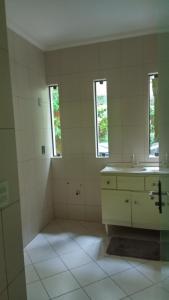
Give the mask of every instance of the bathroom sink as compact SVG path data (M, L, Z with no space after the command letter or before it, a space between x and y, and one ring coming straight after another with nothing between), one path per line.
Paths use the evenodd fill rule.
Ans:
M140 170L143 172L159 172L159 170L160 170L158 166L148 166L144 167Z
M107 172L114 173L112 172L119 173L154 173L163 172L163 170L159 169L159 166L133 166L130 164L118 164L120 165L108 164L103 170L103 172Z

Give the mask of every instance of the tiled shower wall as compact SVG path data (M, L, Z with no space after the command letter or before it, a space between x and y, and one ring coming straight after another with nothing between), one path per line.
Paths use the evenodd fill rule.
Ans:
M109 162L127 162L131 160L132 153L135 154L137 161L149 161L148 154L148 73L154 72L158 72L156 51L157 49L157 38L154 34L135 38L126 39L58 50L46 52L46 65L47 83L52 84L57 83L60 87L61 115L62 127L63 153L63 158L52 158L55 214L58 217L99 221L101 217L101 206L99 188L99 170ZM93 88L92 83L94 79L104 79L105 77L108 81L108 101L109 135L110 155L110 159L96 158L95 149L94 113L93 94ZM76 190L80 190L80 195L76 196Z
M19 175L19 183L21 203L21 209L22 223L24 246L33 239L37 234L53 217L53 210L50 168L50 162L52 146L51 143L51 129L49 99L47 84L45 80L44 57L43 52L10 30L8 30L9 49L12 85L12 93L14 108L14 116L16 133L17 156ZM42 146L45 146L45 154L42 154Z
M0 202L0 300L17 300L19 299L26 300L25 280L23 258L23 250L21 229L20 206L19 198L18 177L16 153L15 136L12 99L10 82L9 63L7 45L6 25L5 20L4 1L0 0L0 18L1 22L0 31L0 181L8 181L9 197L8 202L2 207Z

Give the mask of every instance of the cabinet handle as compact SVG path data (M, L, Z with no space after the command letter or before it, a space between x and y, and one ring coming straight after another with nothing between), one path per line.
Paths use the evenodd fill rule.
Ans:
M157 186L157 183L153 182L152 185L153 186Z
M127 199L126 198L125 203L129 203L129 200Z
M110 181L107 181L106 184L110 184Z
M137 204L139 203L136 201L134 201L135 206Z

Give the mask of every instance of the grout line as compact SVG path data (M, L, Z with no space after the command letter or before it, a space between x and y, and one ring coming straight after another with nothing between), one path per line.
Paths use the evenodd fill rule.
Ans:
M126 259L121 259L127 262L131 267L122 271L116 273L111 275L106 272L97 262L93 257L88 254L74 238L68 238L71 240L75 242L79 247L91 260L91 262L94 262L107 276L103 278L90 283L84 286L81 286L80 282L78 281L72 272L73 269L76 269L89 264L91 263L89 262L71 269L63 262L62 255L73 253L73 251L68 252L64 254L61 254L57 253L51 242L44 236L43 236L45 240L48 244L53 249L57 256L62 262L66 268L66 271L60 272L50 276L43 279L40 278L39 273L38 276L42 285L47 293L47 295L49 295L45 288L42 281L46 279L57 275L66 272L70 272L71 274L78 284L80 288L73 290L59 296L60 297L63 295L69 294L69 293L79 289L81 288L88 297L89 297L84 288L91 285L106 279L107 278L108 278L117 286L127 295L121 299L126 299L126 298L131 296L141 292L154 286L157 286L161 281L157 283L152 281L151 279L144 274L138 269L137 270L137 265L135 265L131 263ZM121 273L123 273L130 269L135 269L147 279L151 282L151 285L136 292L130 294L126 294L127 293L113 280L112 276L113 277ZM55 225L60 227L60 229L64 231L68 230L61 226L63 224L59 223ZM35 269L34 264L46 261L51 259L53 258L49 258L43 260L39 262L32 262L33 268L34 266ZM148 261L139 264L143 265L150 261L147 260ZM56 299L54 297L50 298L50 295L48 299ZM166 289L162 287L161 288L166 291ZM85 227L81 224L83 229ZM90 230L86 230L89 232L90 234ZM26 252L28 255L29 258L29 254ZM31 257L30 260L32 261ZM81 235L81 233L78 234ZM103 235L102 238L104 238ZM106 256L109 257L111 256Z
M55 300L61 298L63 296L68 295L73 292L80 290L81 290L81 288L77 288L77 289L72 290L68 292L62 294L58 296L52 297L51 296L50 300ZM90 297L89 299L91 299Z
M67 269L67 271L69 271L78 284L85 293L88 296L86 293L85 289L84 288L91 285L95 283L103 280L107 278L108 278L116 284L123 292L126 296L125 295L125 299L127 295L125 291L123 291L123 289L114 282L111 277L113 275L108 274L105 270L101 268L99 264L97 264L97 262L87 253L86 252L81 246L78 242L74 241L79 247L92 261L93 262L104 272L107 276L99 280L94 281L89 284L84 286L85 287L81 286L81 285L74 275L71 271L73 269L75 269L79 267L84 266L88 264L90 263L87 263L74 268L71 268L71 269L67 267L67 266L64 262L60 254L59 255L58 253L59 257ZM46 239L48 243L52 248L55 252L56 252L56 251L51 243ZM58 274L55 274L55 275L49 276L52 277L56 275ZM73 252L70 252L66 254L72 253ZM65 230L64 227L63 230Z
M5 236L4 228L3 219L3 215L2 211L0 211L1 219L2 236L3 250L4 260L5 264L4 262L5 271L6 287L6 289L8 297L9 297L9 291L8 287L9 283L8 283L7 268L7 258L5 248L5 239L4 234Z
M131 293L128 295L130 297L137 294L142 292L153 287L158 286L158 284L153 284L149 286L141 289L139 291Z
M74 275L71 271L71 269L69 269L69 267L65 264L64 260L63 260L61 255L59 255L59 257L62 262L66 268L68 272L70 272L72 276L75 280L79 286L88 297L89 297L84 289L78 281ZM87 263L88 264L83 264L85 265L89 264ZM51 246L53 249L52 245ZM54 248L53 250L55 251Z
M1 207L0 206L0 211L2 211L2 212L13 205L18 204L18 202L20 206L20 199L17 200L13 201L12 201L8 203Z
M15 130L15 127L11 128L12 127L8 128L0 128L0 131L5 130Z
M53 277L56 276L58 274L66 272L70 272L73 277L79 286L84 292L88 297L89 297L85 290L81 285L74 275L68 267L63 260L61 255L59 253L58 256L66 268L66 271L61 272L51 276L49 277ZM56 253L56 251L52 244L46 239L48 244L49 244L52 248ZM79 245L79 248L85 252L80 246L77 242L75 241L74 242L78 244L76 245ZM40 277L40 280L44 288L45 288L41 279ZM83 266L88 264L91 262L84 264ZM66 254L72 253L73 252L70 252ZM69 238L72 240L74 239ZM88 253L87 256L89 256ZM83 265L79 266L80 267ZM49 295L48 292L47 294ZM64 255L63 253L62 255ZM67 292L66 294L68 294ZM106 273L105 274L106 276ZM46 292L46 289L45 290Z

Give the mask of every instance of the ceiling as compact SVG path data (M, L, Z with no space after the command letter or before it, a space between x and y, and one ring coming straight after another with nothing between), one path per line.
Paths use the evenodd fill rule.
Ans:
M103 41L110 40L139 35L165 31L169 28L169 0L6 0L7 26L37 46L44 50L49 50Z

